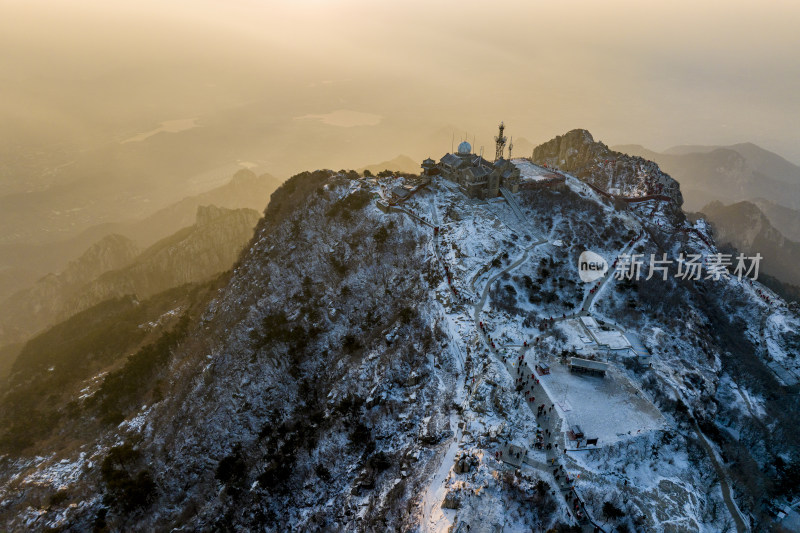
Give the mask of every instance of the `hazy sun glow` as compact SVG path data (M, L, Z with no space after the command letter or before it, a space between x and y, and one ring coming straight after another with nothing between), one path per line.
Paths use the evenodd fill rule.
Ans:
M130 179L150 195L153 208L183 194L183 177L228 163L234 158L259 162L259 169L282 177L310 167L350 168L407 155L417 160L449 150L453 136L474 138L477 149L490 146L496 123L504 119L521 155L541 142L575 127L586 128L606 144L637 143L658 150L677 144L726 144L751 141L800 161L796 119L800 114L800 35L794 26L800 11L797 3L580 1L554 2L511 1L489 6L462 2L286 1L194 1L122 3L11 0L0 7L0 163L0 194L33 191L95 175L104 182ZM183 130L155 157L143 143L125 143L122 154L113 144L141 137L149 141L170 122L192 119L201 127ZM154 186L145 189L141 174L153 176Z
M396 128L398 122L412 121L419 136L449 124L484 135L495 121L504 117L518 134L536 142L575 126L587 127L611 143L635 141L660 149L679 142L725 143L751 139L800 160L794 119L800 112L796 95L800 89L800 38L793 25L800 14L796 3L714 2L507 2L488 8L462 2L272 1L205 2L114 4L99 2L6 2L0 30L0 43L7 52L0 59L4 140L19 139L21 133L35 138L92 137L102 128L123 129L151 126L171 117L204 115L254 102L273 125L297 116L332 113L340 108L384 116L383 127ZM413 153L423 147L412 143L400 150Z

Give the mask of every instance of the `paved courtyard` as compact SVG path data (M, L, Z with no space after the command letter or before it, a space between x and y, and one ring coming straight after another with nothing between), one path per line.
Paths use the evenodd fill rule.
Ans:
M551 374L540 377L542 385L556 405L566 423L566 429L573 424L581 425L586 438L599 438L598 446L602 446L662 427L665 421L656 407L642 395L612 363L604 378L581 374L572 374L566 366L552 361L550 365ZM525 359L532 368L535 363L535 359L530 352ZM574 443L568 442L569 447L573 447Z

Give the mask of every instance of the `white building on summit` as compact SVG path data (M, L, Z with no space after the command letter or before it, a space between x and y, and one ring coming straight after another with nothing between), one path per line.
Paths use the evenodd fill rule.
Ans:
M448 153L442 157L438 164L429 158L422 162L423 175L432 176L439 175L446 179L458 184L462 192L470 198L488 199L500 196L500 188L505 188L512 192L517 192L519 188L520 172L513 163L501 157L492 163L488 161L479 155L472 153L472 147L469 142L464 141L459 144L456 154Z

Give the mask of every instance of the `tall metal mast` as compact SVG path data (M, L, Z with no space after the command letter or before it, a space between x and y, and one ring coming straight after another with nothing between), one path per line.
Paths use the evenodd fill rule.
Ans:
M499 134L495 137L496 145L496 152L495 161L502 158L504 153L504 149L506 144L507 139L504 135L504 124L502 121L499 125Z
M508 147L508 158L509 162L512 158L513 142L513 135L510 139Z

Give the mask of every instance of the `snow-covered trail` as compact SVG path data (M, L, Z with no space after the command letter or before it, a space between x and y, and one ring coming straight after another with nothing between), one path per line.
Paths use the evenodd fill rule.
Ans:
M488 347L492 354L505 365L506 369L513 378L519 377L528 372L534 373L535 371L529 367L525 372L521 372L521 368L513 366L512 361L503 359L488 341L485 333L480 327L480 318L491 286L499 277L517 267L526 260L530 251L537 246L549 242L546 238L530 245L520 257L510 265L493 276L487 281L479 301L475 304L474 315L475 328L484 344ZM542 429L549 429L553 444L561 440L563 450L564 436L560 416L555 413L547 418L547 425ZM551 463L550 467L533 462L527 462L533 467L543 466L542 471L549 475L550 468L555 468L557 463L563 466L557 447L546 452L547 461ZM557 484L562 502L566 509L571 509L565 498L565 492L572 490L571 485L567 483L564 477ZM578 524L583 531L592 531L594 527L588 518L588 513L582 501L581 505L584 514L582 519L578 520ZM550 397L549 402L557 411L558 408ZM533 414L534 404L526 403ZM523 346L520 351L524 353L528 348Z
M604 276L597 288L593 293L588 294L581 306L589 314L591 313L594 301L599 294L606 286L609 280L615 277L615 269L610 267L608 271ZM621 250L618 256L629 253L633 248L641 239L643 236L642 232L636 238Z
M445 263L441 256L439 248L440 245L439 240L439 235L435 230L432 239L434 253L438 264L444 269L445 267ZM430 200L432 216L435 225L426 222L427 225L432 228L438 227L438 214L432 198ZM456 293L452 285L448 283L448 287L452 297L453 297L453 301L458 301L459 298ZM420 220L419 217L414 217Z
M693 426L696 433L702 446L706 451L717 473L721 488L723 499L736 525L737 533L748 533L750 529L747 523L737 505L733 497L733 493L724 470L719 463L716 454L699 427L693 419Z
M455 456L459 449L462 436L461 416L455 413L451 413L449 419L449 426L453 434L437 468L425 491L422 501L422 509L423 515L421 523L423 532L443 532L448 530L452 524L452 520L440 506L447 492L446 483L455 460ZM460 343L461 339L456 328L450 320L446 318L446 331L457 366L456 389L454 399L456 403L463 403L466 395L465 384L461 378L464 371L464 354Z
M511 192L504 188L500 188L500 192L517 218L522 228L524 234L528 237L536 238L537 240L541 240L544 238L537 232L530 228L529 222L527 221L519 204Z
M435 225L438 226L439 224L438 211L435 204L433 197L429 197L429 202L431 210L432 220L433 220Z
M529 254L532 249L548 242L545 238L533 243L526 248L521 256L507 267L490 278L487 282L483 290L480 298L474 307L474 318L476 330L479 330L480 315L485 305L489 290L495 281L504 274L516 268L527 260Z
M573 319L585 316L591 316L596 318L592 309L595 299L606 285L610 279L614 278L614 270L610 268L601 280L594 293L590 293L585 296L579 311L565 314L560 317L552 317L553 323ZM636 239L627 245L621 250L619 255L629 252L640 240L641 236ZM623 334L626 331L612 321L605 320L604 317L599 317ZM544 334L544 338L552 334L552 332Z
M388 208L391 211L406 214L414 220L419 223L427 226L433 228L433 225L427 221L419 217L419 216L405 208L395 205L389 205Z
M714 467L720 482L723 499L729 511L735 522L738 533L748 533L750 529L741 512L735 502L732 490L727 480L727 476L723 468L719 463L714 451L697 424L693 422L695 431L703 447L706 451ZM614 270L610 268L595 292L588 294L582 305L582 311L555 321L578 317L582 315L593 316L592 311L595 299L606 286L609 279L613 278ZM642 239L642 233L624 248L619 254L627 253ZM624 333L624 329L615 324L609 324ZM766 312L764 322L770 314ZM761 332L763 336L763 326Z
M446 483L455 460L462 436L462 430L459 423L461 417L456 414L451 414L449 421L453 435L441 461L428 486L422 501L423 513L422 530L426 532L447 532L453 523L440 506L447 492ZM456 348L458 352L457 358L460 363L459 374L464 370L464 356L456 339L457 335L452 328L452 324L448 324L448 331L450 339L450 345ZM433 198L429 198L432 219L435 226L439 226L439 217ZM457 379L458 387L456 401L463 400L465 391L463 382L459 375ZM438 234L433 234L433 241L434 251L438 262L443 265L439 252Z
M691 420L694 431L701 445L706 452L715 470L719 481L724 502L728 510L736 525L737 533L750 533L750 528L738 507L734 499L732 489L728 481L727 473L719 461L715 451L701 430L695 419L690 414ZM676 398L682 398L682 396L675 386L666 382L666 383L672 390Z
M423 514L422 527L424 532L446 532L452 524L450 520L442 509L441 504L447 491L446 482L455 460L455 456L459 448L460 441L462 436L457 415L451 414L450 419L450 425L454 434L441 462L430 483L423 498Z

